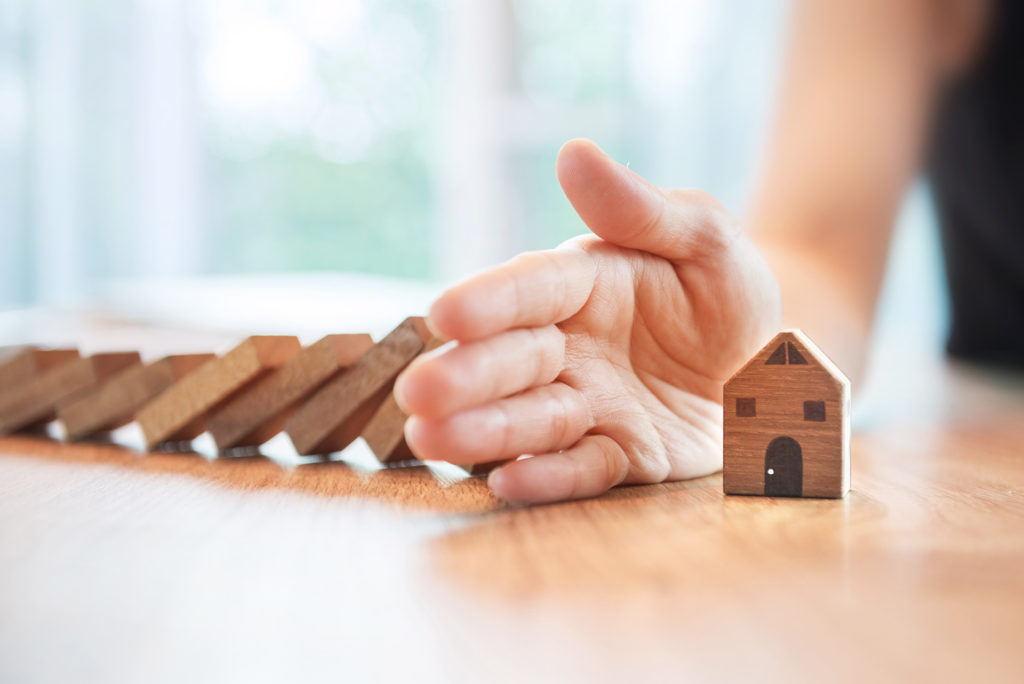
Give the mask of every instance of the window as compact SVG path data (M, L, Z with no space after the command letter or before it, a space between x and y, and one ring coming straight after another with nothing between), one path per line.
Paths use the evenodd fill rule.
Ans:
M735 408L737 418L738 417L756 417L756 398L737 398Z
M463 0L158 0L0 0L0 308L26 304L97 303L129 282L214 274L297 273L352 272L447 282L506 259L524 249L549 249L584 229L554 177L555 153L568 137L587 136L658 185L704 187L729 207L742 204L772 104L776 66L787 22L783 5L745 0L735 12L712 0ZM743 54L719 49L723 39L744 44Z
M770 356L766 362L766 365L786 365L786 351L785 344L781 344Z
M804 420L807 421L823 422L826 420L825 401L804 401Z
M786 365L787 363L791 365L807 365L807 360L792 342L786 342L778 346L772 353L766 361L766 365Z

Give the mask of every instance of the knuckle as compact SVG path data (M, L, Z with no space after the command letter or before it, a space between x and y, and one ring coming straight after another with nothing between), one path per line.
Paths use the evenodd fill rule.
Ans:
M565 348L565 336L556 326L548 326L531 330L531 347L530 351L535 364L535 383L552 382L561 371L564 364Z
M625 478L628 472L628 460L620 446L610 438L605 437L600 440L600 451L604 458L606 471L606 481L610 487L621 483Z
M736 220L726 208L712 194L700 189L689 188L672 191L672 199L687 207L686 215L693 228L692 235L693 246L697 252L712 252L728 246L735 238L739 230Z
M550 437L556 448L564 448L570 440L572 428L572 412L564 392L553 386L546 391L549 397Z
M507 406L500 402L494 409L495 413L495 418L498 423L496 439L492 442L491 440L483 440L484 443L491 443L495 445L492 449L487 449L487 454L488 460L500 458L510 454L510 446L512 439L512 434L514 427Z
M666 458L660 457L652 457L644 460L642 464L638 467L630 469L627 465L627 474L631 483L640 484L655 484L663 482L667 479L670 473L670 466Z
M663 223L667 210L668 203L664 195L659 194L661 200L658 204L657 208L645 217L642 222L631 231L634 238L640 238L658 229Z

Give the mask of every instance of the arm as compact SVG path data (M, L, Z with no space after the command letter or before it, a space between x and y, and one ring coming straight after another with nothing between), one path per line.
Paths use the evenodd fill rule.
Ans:
M770 265L781 287L785 325L804 329L825 348L852 378L861 373L894 222L905 190L917 171L933 106L942 80L965 66L980 42L988 5L970 0L939 1L935 0L851 0L840 2L803 1L795 6L776 119L765 156L763 173L746 222L752 237Z

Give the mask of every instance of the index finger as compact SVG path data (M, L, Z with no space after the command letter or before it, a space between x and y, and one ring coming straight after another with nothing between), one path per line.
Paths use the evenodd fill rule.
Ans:
M591 256L578 247L566 245L553 250L524 253L502 264L479 273L448 289L432 305L429 315L430 327L441 337L463 341L482 339L510 329L546 326L560 322L576 314L589 298L595 279L595 265Z

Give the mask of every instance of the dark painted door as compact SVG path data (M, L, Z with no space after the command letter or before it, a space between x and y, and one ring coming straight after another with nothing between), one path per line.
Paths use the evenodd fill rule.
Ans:
M764 466L764 495L769 496L787 496L798 497L802 496L802 452L799 443L795 440L786 436L774 438L767 447Z

